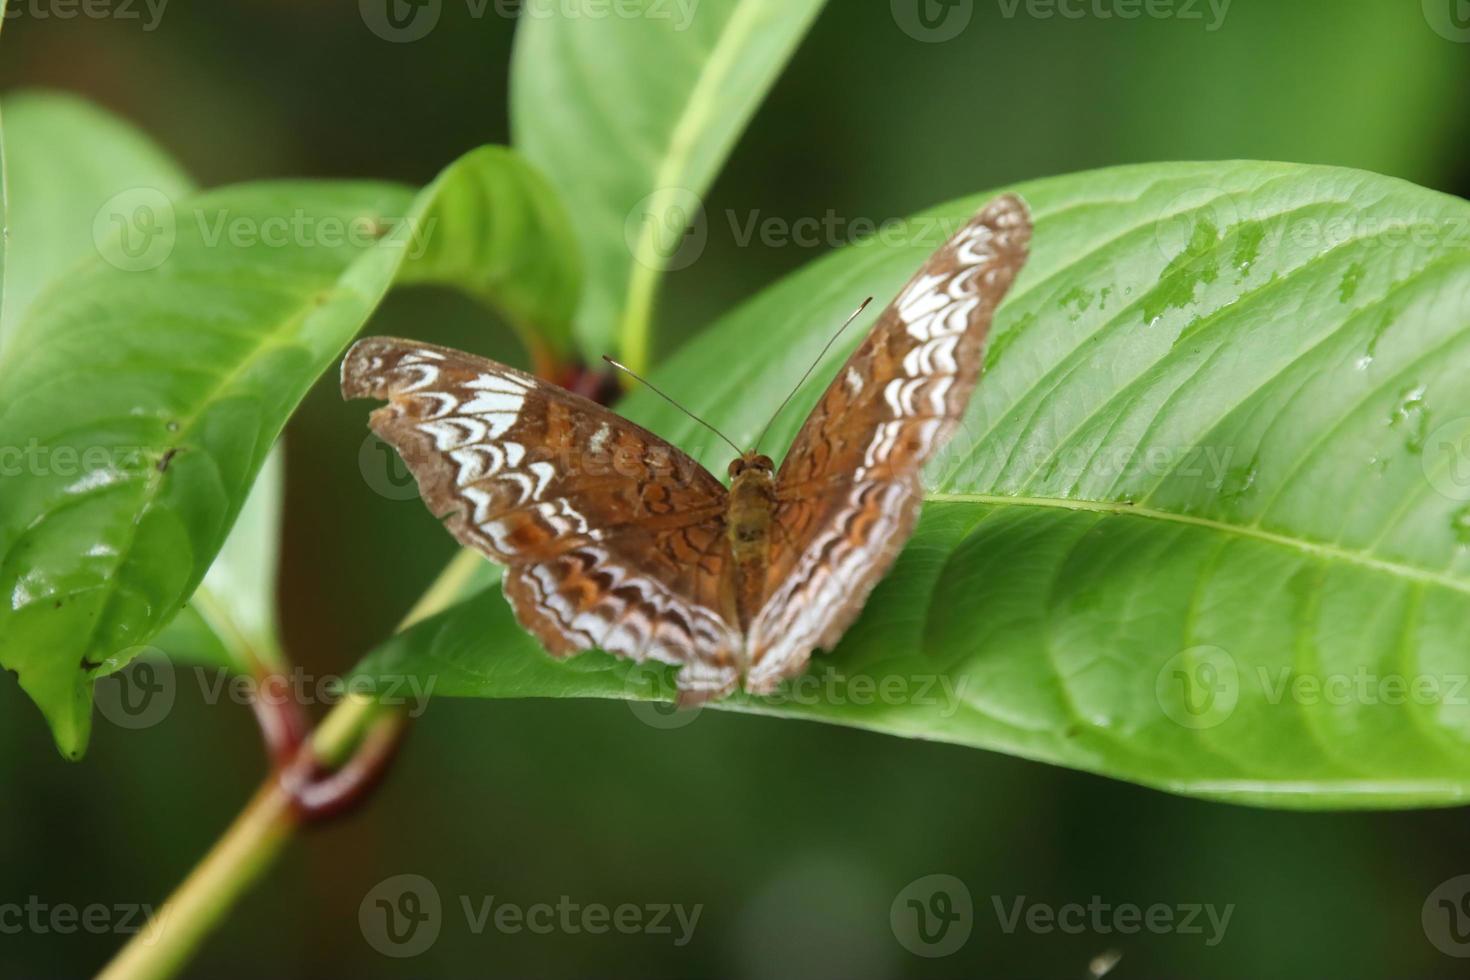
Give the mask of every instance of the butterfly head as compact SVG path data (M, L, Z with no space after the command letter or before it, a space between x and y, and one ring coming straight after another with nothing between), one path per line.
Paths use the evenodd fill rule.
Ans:
M729 476L733 479L738 477L747 472L752 470L769 474L774 471L774 463L770 457L752 450L746 452L731 461L728 470Z

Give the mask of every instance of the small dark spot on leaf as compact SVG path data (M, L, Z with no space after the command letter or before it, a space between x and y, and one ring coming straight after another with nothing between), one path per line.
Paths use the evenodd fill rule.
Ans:
M1081 726L1077 724L1071 724L1066 729L1064 733L1066 738L1074 738L1081 734Z
M83 670L90 672L100 668L103 664L100 662L91 661L84 656L80 661L80 665Z
M64 601L62 600L56 600L54 604L54 608L59 609L63 607Z
M158 461L156 467L159 472L166 472L172 460L179 451L178 447L172 447L166 451Z

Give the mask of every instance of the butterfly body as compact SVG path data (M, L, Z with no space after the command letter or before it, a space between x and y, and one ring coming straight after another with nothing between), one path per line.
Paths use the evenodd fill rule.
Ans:
M681 704L722 697L739 687L760 695L804 669L814 648L831 649L856 617L914 528L922 500L921 469L958 426L980 373L984 342L994 312L1027 257L1031 225L1024 202L1007 194L988 204L928 259L845 363L798 433L780 467L752 449L730 462L728 488L686 454L610 410L513 368L449 349L395 338L368 338L354 346L342 363L343 396L386 400L371 416L372 428L403 455L425 502L460 542L507 566L502 587L521 624L558 657L597 647L631 659L676 664Z
M729 468L731 479L726 516L726 530L733 569L731 580L734 602L732 621L737 622L743 634L758 612L767 574L776 499L776 487L772 461L751 451L732 461ZM743 645L740 660L745 661Z

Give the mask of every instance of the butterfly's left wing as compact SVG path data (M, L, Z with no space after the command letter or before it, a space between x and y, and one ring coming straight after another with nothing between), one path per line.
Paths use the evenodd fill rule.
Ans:
M727 557L726 488L696 462L665 441L599 405L513 368L451 349L395 338L370 338L355 344L342 363L343 397L387 400L370 418L372 429L397 450L417 481L424 502L460 542L507 566L502 587L520 622L554 655L598 648L640 661L650 659L681 666L677 683L684 703L722 696L738 683L739 632L731 626L723 587Z
M1012 194L993 200L930 258L889 307L838 374L798 434L777 476L776 528L762 609L749 627L747 689L761 694L804 668L813 648L831 649L858 614L872 588L886 572L911 533L921 501L920 469L957 427L979 377L985 339L993 314L1027 257L1032 222L1024 202Z

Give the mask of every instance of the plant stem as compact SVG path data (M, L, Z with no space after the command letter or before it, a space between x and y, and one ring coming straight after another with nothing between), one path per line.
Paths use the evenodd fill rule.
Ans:
M177 973L238 898L263 875L298 825L290 795L274 771L234 822L156 914L150 926L135 934L99 976L99 980L162 980ZM357 745L372 724L390 710L375 701L354 696L337 705L323 719L310 740L310 756L328 764L338 764ZM482 558L467 549L454 558L398 626L398 633L445 609L459 599Z

